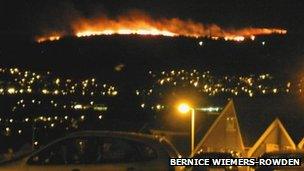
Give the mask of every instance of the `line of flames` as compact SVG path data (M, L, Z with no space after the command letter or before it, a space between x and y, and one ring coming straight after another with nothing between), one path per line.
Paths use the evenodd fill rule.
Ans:
M278 28L255 28L231 29L224 29L219 26L214 24L208 25L204 25L201 23L194 22L190 20L182 20L177 18L169 19L162 19L156 20L147 15L140 12L134 12L127 15L121 16L116 19L110 19L106 17L102 17L97 19L81 19L73 23L71 26L74 31L71 35L78 37L84 37L106 35L112 35L116 34L123 35L150 35L154 36L159 35L172 37L181 36L196 38L203 37L207 37L215 40L222 39L228 41L243 41L247 39L254 40L256 36L260 35L279 34L286 34L287 30L282 29ZM47 41L55 41L66 35L57 33L55 34L51 34L47 36L42 36L37 38L36 41L40 43Z

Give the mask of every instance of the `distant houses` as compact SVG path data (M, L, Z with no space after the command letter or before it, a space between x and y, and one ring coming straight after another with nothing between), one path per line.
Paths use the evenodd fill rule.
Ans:
M256 142L253 147L250 148L247 154L248 157L258 157L265 153L266 152L270 152L284 150L296 150L296 146L295 144L286 130L279 119L275 119L272 123L265 131L262 135Z
M233 101L230 101L218 117L211 126L200 142L198 144L194 151L194 153L205 151L212 152L231 152L231 151L239 153L244 153L245 149L242 139L241 132L239 126L237 117L234 106Z
M242 157L258 157L267 152L270 152L284 150L289 150L304 149L304 138L296 145L292 137L286 129L280 119L276 118L271 119L267 118L263 115L244 114L244 110L239 113L238 114L235 108L234 101L230 100L226 106L216 118L210 120L211 125L201 124L209 128L199 134L200 131L198 127L196 139L197 139L197 144L193 154L200 152L228 152L233 153ZM173 134L171 131L168 137L177 147L181 151L189 151L189 138L187 135L187 130L186 132ZM160 134L167 137L166 131L160 131L152 130L153 134ZM295 132L303 137L304 135L300 130L291 130ZM174 138L175 134L179 138L178 141L174 142ZM258 111L257 106L253 106L254 112ZM188 144L182 147L181 143ZM247 110L249 108L243 107ZM185 153L184 153L184 155L190 155ZM292 123L288 123L291 125L292 127Z
M233 152L241 156L246 157L258 157L267 152L277 151L282 150L296 150L297 147L287 131L281 122L278 118L274 120L255 142L252 146L244 146L242 134L246 134L246 132L242 132L242 130L239 125L239 121L235 109L234 105L233 100L230 100L220 115L210 128L207 133L198 144L194 152L194 153L201 152ZM304 140L302 140L299 145L299 148L303 148ZM248 122L252 122L249 119ZM260 123L255 123L258 125Z

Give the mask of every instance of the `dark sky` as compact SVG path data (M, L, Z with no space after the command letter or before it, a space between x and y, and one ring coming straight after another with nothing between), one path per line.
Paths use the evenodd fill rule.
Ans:
M130 57L138 57L145 62L149 55L152 62L147 64L171 63L175 61L176 65L187 66L193 64L202 64L214 66L214 68L231 68L238 72L240 66L254 72L258 67L266 70L270 68L292 73L297 68L302 73L304 46L304 0L254 0L250 1L238 0L114 0L0 0L0 53L1 65L10 65L39 66L43 68L48 64L52 64L50 68L54 66L65 68L69 65L77 69L82 68L98 68L108 59L115 65L119 62L132 61ZM186 45L178 40L173 42L165 40L147 40L146 44L142 40L133 42L124 41L108 41L93 43L89 44L90 41L66 41L56 44L44 44L37 46L28 45L28 40L33 41L34 36L56 30L62 30L69 31L71 22L79 17L92 18L104 15L114 18L135 9L143 11L157 19L161 17L170 18L177 17L183 19L189 19L206 24L214 23L226 28L257 27L277 27L289 30L287 36L281 36L282 40L271 42L264 47L260 45L264 38L257 39L253 44L246 44L242 45L230 44L223 46L210 44L210 47L198 48L195 40ZM72 57L76 59L85 59L87 65L82 61L75 60L71 62ZM106 48L102 49L100 45L102 42ZM112 42L116 42L114 47L110 46ZM158 62L154 57L163 59ZM101 50L99 54L95 53L97 49ZM117 44L122 46L115 48Z
M137 9L145 11L154 17L178 17L184 19L191 19L205 23L215 23L227 27L241 27L245 26L268 27L279 27L286 28L290 31L298 34L301 33L304 27L304 2L301 0L254 0L250 1L240 0L153 0L56 0L5 0L0 2L0 14L1 19L0 30L2 34L35 34L43 30L55 28L60 28L64 29L71 20L80 16L89 17L93 17L102 14L106 14L110 16L116 16L132 9Z

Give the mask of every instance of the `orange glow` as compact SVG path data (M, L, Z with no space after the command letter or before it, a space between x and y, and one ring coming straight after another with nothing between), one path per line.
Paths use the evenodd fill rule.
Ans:
M172 37L177 36L181 36L197 38L202 37L210 38L216 40L220 39L228 41L235 41L254 40L256 36L260 35L279 34L286 34L287 30L282 29L278 28L255 28L229 29L225 29L215 24L209 24L207 25L189 20L182 20L178 18L173 18L169 19L165 18L155 19L144 13L139 11L132 11L125 15L120 16L114 19L106 17L101 17L93 19L87 19L83 18L75 21L71 24L71 29L74 32L68 35L74 35L77 37L85 37L103 35L110 35L117 34L128 35L132 34L137 35L153 35L151 36L159 35ZM57 36L48 36L37 39L37 42L60 40L60 36L56 35Z
M77 32L76 35L78 37L86 37L90 36L105 35L121 34L124 35L134 34L143 35L159 35L168 36L172 37L177 35L176 34L171 32L166 31L162 31L155 29L119 29L117 30L110 30L96 31L88 30Z
M47 41L56 41L60 39L61 37L58 35L50 35L52 36L47 36L37 37L36 40L39 44L40 43Z
M178 107L178 111L182 113L188 113L191 109L191 108L188 104L184 103L181 103Z
M124 34L152 35L172 36L181 36L198 38L199 37L209 37L214 40L223 39L227 41L244 41L245 39L249 39L254 40L256 35L281 34L285 34L288 32L284 29L268 28L254 28L232 29L224 29L217 25L213 24L207 25L189 20L183 20L176 18L169 19L163 18L156 20L145 14L137 11L133 11L127 15L121 16L116 19L111 19L104 17L92 20L84 19L79 20L72 25L73 29L77 37L83 37L101 35Z
M243 36L225 36L224 39L226 41L244 41L245 39L245 37Z

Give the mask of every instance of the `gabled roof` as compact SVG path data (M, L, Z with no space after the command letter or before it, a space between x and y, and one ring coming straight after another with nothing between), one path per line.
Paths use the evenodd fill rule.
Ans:
M251 156L257 149L259 147L264 143L269 136L275 129L279 129L284 137L285 137L289 144L292 148L296 149L296 145L295 144L284 127L279 119L275 119L272 123L265 131L262 135L256 142L253 146L248 152L248 156Z
M231 146L231 148L233 148L238 149L242 151L245 149L243 143L241 133L238 122L238 118L237 115L235 111L233 100L230 100L226 106L221 113L213 123L206 133L202 139L198 144L195 149L194 152L195 153L200 150L200 149L203 145L212 146ZM231 132L227 131L227 126L229 126L227 122L227 119L232 119L233 123L232 121L233 131ZM225 136L229 133L229 137ZM225 141L224 137L228 138ZM226 144L220 144L222 143L220 142L224 143Z
M300 142L304 135L304 107L297 98L282 96L278 96L276 97L266 97L244 98L240 97L234 98L234 102L237 115L238 116L239 124L242 134L245 147L252 147L258 139L264 132L271 123L277 118L284 124L285 128L293 140L296 144Z

